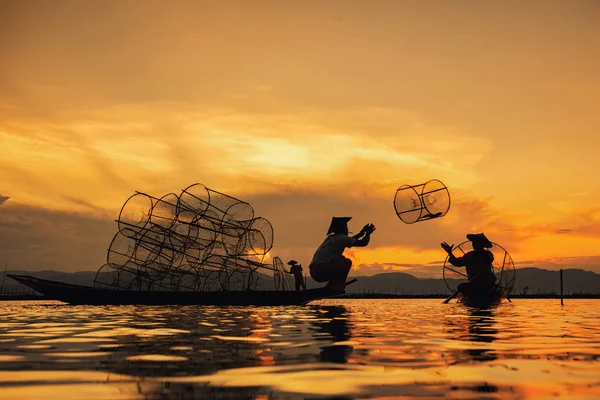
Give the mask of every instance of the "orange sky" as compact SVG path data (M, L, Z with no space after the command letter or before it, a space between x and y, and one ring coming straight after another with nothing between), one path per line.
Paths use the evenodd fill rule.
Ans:
M366 1L141 2L127 1L0 2L0 195L11 197L0 205L0 262L8 261L11 269L94 270L104 262L120 206L135 189L160 196L198 182L252 202L257 214L270 220L276 229L273 254L307 263L322 239L332 215L352 215L351 230L358 231L365 222L378 225L370 247L352 253L360 273L374 273L385 267L427 275L439 274L439 266L419 266L444 259L439 241L462 242L466 233L482 231L509 250L517 263L553 268L568 265L600 272L600 183L598 179L600 140L600 8L595 1L492 1L430 2ZM453 206L445 218L406 226L395 217L392 202L396 188L405 183L421 183L436 177L450 188Z

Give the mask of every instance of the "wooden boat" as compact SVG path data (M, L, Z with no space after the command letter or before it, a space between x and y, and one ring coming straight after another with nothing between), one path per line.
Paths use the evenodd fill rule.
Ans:
M488 308L500 304L504 296L503 291L499 286L495 286L495 287L487 292L483 293L466 295L463 293L458 294L457 297L458 302L462 303L468 306L476 308Z
M59 300L70 304L85 305L219 305L255 305L259 306L282 305L302 305L312 301L337 295L326 287L301 291L208 291L204 292L182 291L140 291L105 289L71 284L38 278L26 275L6 275L28 287L44 295L46 299ZM348 285L356 281L355 279L346 283Z

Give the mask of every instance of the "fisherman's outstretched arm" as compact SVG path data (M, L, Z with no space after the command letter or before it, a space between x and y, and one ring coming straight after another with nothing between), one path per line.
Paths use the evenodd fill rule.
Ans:
M351 237L354 239L359 239L366 234L366 229L367 231L368 224L362 228L360 232L353 236Z
M463 267L466 266L466 261L465 263L464 257L456 257L452 254L450 252L448 260L453 266L459 267Z
M366 233L363 238L359 239L355 241L352 247L363 247L367 246L370 241L370 234L368 233Z
M364 236L354 242L353 247L364 247L368 245L370 241L370 237L371 235L374 231L376 229L374 225L370 224L366 224L362 231L360 232L364 231Z
M447 252L448 256L448 261L454 266L466 266L466 261L463 256L459 257L455 257L452 251L454 247L454 245L450 245L446 242L442 242L441 247Z

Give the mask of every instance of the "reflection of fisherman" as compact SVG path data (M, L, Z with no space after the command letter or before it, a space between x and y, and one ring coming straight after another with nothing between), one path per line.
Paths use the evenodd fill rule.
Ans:
M471 241L474 250L469 252L460 257L455 257L452 253L453 245L449 245L445 242L441 243L441 247L447 252L449 256L448 260L454 267L465 267L468 281L457 286L458 291L468 296L474 294L476 295L486 293L495 285L496 278L493 272L493 267L492 265L494 258L493 254L486 248L492 248L492 244L483 233L478 234L466 234L467 239Z
M464 362L483 362L496 360L498 358L497 347L484 344L487 343L492 343L497 340L499 331L496 326L497 319L494 313L493 309L468 308L468 314L457 318L455 316L446 319L447 331L450 338L457 341L464 341L470 344L467 346L457 346L462 348L450 351L445 359L449 365L453 365Z
M374 224L368 224L363 227L360 232L352 237L348 236L348 228L347 224L351 217L333 217L326 237L324 241L316 251L309 267L311 277L317 282L328 282L327 287L331 289L335 292L343 293L346 279L352 264L351 260L342 255L346 247L362 247L367 246L370 240L370 236L375 229Z
M302 273L303 270L301 264L297 264L299 263L293 259L286 264L290 265L290 271L287 273L293 274L295 281L295 291L299 291L301 287L305 290L306 290L306 285L303 278Z
M498 331L494 326L495 320L493 312L490 310L471 309L468 321L469 335L466 339L476 346L475 347L464 350L466 355L468 355L474 361L485 362L497 359L497 353L488 346L477 346L476 342L487 343L492 343L497 339Z
M317 329L316 334L314 338L319 344L320 350L319 359L321 362L342 363L347 363L349 358L354 350L353 346L349 343L351 335L348 310L342 306L319 306L316 310L321 312L320 317L311 322Z

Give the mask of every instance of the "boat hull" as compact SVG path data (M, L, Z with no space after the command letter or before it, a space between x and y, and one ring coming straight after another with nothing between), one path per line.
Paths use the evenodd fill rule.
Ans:
M250 305L262 306L271 305L302 305L314 300L332 296L335 294L325 288L312 289L303 291L236 291L202 292L180 291L134 291L105 289L79 285L72 285L61 282L37 278L25 275L14 275L6 275L26 286L44 295L45 299L59 300L70 304L83 305L235 305L239 306Z
M487 308L495 306L501 303L503 297L501 292L492 291L492 292L480 295L473 295L467 296L464 294L459 294L457 298L458 302L462 303L468 306L476 308Z

